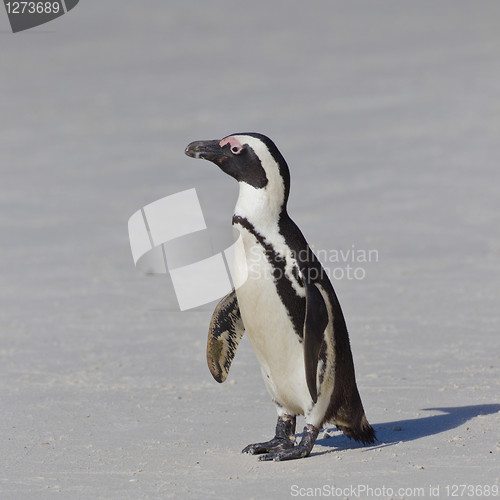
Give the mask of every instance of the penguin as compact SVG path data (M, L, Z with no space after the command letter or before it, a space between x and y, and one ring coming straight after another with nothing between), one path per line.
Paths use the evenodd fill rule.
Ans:
M241 337L246 332L259 363L265 385L276 407L278 416L274 437L268 441L248 445L241 452L258 455L260 460L291 460L309 456L323 424L332 423L347 436L364 444L375 443L375 431L368 422L357 387L353 361L346 324L341 307L329 278L298 227L288 215L287 205L290 189L290 174L286 161L272 140L259 133L243 133L229 135L221 140L195 141L186 146L185 155L208 160L239 182L239 193L231 223L239 230L244 251L235 255L234 274L246 272L244 283L222 298L215 309L210 322L207 346L207 360L210 372L218 383L225 381ZM305 415L305 425L300 442L294 441L297 415Z

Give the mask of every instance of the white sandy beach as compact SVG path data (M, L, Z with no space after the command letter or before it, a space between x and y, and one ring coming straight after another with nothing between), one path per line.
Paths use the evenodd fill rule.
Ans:
M500 71L499 1L275 2L82 0L71 12L46 25L13 36L5 14L0 13L0 432L0 499L44 499L291 498L305 496L340 498L429 498L438 496L481 497L500 487ZM277 463L260 462L240 450L249 443L271 438L276 415L247 338L241 343L226 383L219 385L211 377L205 362L206 331L215 303L180 312L169 276L147 276L134 269L127 232L127 219L147 203L183 190L196 187L208 226L229 225L238 185L210 163L187 159L183 150L191 140L214 139L244 130L264 133L274 140L287 160L293 175L289 211L313 246L327 251L376 250L377 259L350 264L364 269L363 278L333 281L348 323L360 394L380 442L367 448L352 442L332 429L322 434L308 459Z

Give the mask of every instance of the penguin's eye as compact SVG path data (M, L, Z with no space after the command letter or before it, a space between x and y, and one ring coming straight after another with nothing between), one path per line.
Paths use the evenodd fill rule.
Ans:
M230 150L233 154L237 155L241 153L243 149L243 146L241 146L233 145Z

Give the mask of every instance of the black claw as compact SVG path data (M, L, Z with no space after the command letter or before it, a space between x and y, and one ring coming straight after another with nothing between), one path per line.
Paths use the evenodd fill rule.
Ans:
M311 450L309 450L306 446L298 445L293 448L277 452L268 453L259 457L259 461L282 461L303 458L309 456Z

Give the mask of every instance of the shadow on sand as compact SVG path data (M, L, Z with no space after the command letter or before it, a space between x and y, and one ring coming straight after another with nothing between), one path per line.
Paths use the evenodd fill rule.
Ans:
M441 414L412 419L403 420L383 423L373 425L378 440L373 446L377 447L390 445L401 442L406 442L433 435L456 428L475 417L482 415L489 415L500 411L500 404L485 404L479 405L456 407L432 408L425 409L422 411L438 411L442 412ZM339 450L362 447L363 445L350 440L343 435L327 438L318 439L316 443L322 446L329 447L333 447Z

